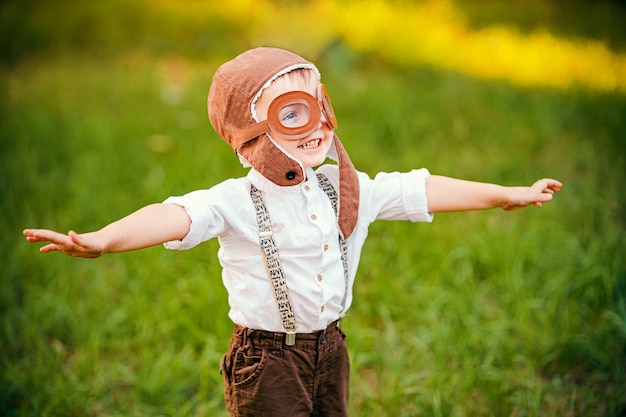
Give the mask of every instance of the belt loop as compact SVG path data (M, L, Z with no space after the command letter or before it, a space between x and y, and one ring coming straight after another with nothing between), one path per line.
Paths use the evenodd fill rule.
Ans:
M278 356L282 356L283 354L283 341L284 337L282 333L277 332L275 333L274 334L274 338L273 351L272 353Z

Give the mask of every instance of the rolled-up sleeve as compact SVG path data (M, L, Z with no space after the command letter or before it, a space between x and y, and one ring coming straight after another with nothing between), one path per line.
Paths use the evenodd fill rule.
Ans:
M403 204L410 221L415 222L432 222L433 218L433 214L429 212L426 194L426 183L430 175L429 171L425 168L421 168L402 174L402 194Z
M209 238L205 238L206 226L209 222L207 213L202 211L201 205L188 196L169 197L162 204L174 204L183 207L191 220L190 229L188 233L183 239L166 242L164 244L165 248L170 249L182 250L189 249L208 239Z
M226 231L231 223L237 219L238 212L232 202L240 200L242 187L239 180L228 180L210 189L194 191L182 196L175 196L167 198L163 203L179 205L185 209L191 221L190 229L187 235L181 240L177 240L164 243L165 248L181 250L189 249L199 244L222 234Z
M428 169L422 168L403 173L398 172L378 173L372 180L365 174L361 173L360 182L362 187L361 200L362 204L361 214L368 218L369 223L378 220L408 220L414 222L432 222L433 214L428 211L428 205L426 193L426 183L430 175Z

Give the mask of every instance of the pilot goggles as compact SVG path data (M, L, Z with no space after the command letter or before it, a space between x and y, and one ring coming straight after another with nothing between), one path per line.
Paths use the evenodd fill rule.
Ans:
M240 138L240 144L266 133L288 140L298 140L306 137L317 130L323 115L325 121L333 131L337 126L337 121L327 92L323 84L319 84L317 98L303 91L294 91L283 94L275 98L269 106L267 119L256 124L245 130Z

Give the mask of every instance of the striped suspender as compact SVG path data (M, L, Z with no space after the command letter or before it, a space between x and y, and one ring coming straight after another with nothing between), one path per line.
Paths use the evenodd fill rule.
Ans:
M264 257L266 269L286 334L285 345L292 346L295 342L295 338L297 326L286 282L275 241L273 235L269 213L261 193L255 186L251 185L250 194L255 207L260 239L260 244ZM326 192L337 216L338 198L335 189L324 174L317 174L321 188ZM344 269L345 289L344 297L342 301L342 315L345 308L348 289L347 245L339 232L339 242L341 250L341 257Z
M254 185L251 185L250 194L256 210L256 217L259 229L260 243L264 255L266 270L271 283L274 295L281 317L283 326L286 332L286 344L290 346L295 343L296 325L289 294L273 234L271 227L270 217L265 203L261 193Z
M348 290L348 266L347 245L340 231L339 232L338 237L341 254L341 259L343 264L345 285L345 290L344 297L342 301L342 309L341 314L343 318L343 311L345 308ZM325 191L329 198L336 216L338 217L338 196L334 188L326 176L320 173L317 173L318 181L323 191Z

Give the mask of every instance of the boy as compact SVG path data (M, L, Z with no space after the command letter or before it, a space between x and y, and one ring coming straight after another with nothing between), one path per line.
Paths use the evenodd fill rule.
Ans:
M235 325L230 347L222 362L227 407L233 416L347 416L349 361L343 332L338 324L352 303L352 286L369 224L378 219L431 222L434 212L484 209L500 207L508 210L549 201L562 186L557 180L541 179L529 187L510 187L465 181L432 175L425 168L405 173L379 173L372 179L355 169L334 130L338 125L329 99L316 66L291 52L273 48L255 48L222 65L214 76L208 99L209 118L217 133L232 146L244 165L253 167L245 178L229 179L207 190L199 190L146 207L95 232L80 234L70 231L67 235L48 230L27 229L23 232L29 242L48 242L40 252L60 251L72 256L88 257L143 248L162 243L169 249L187 249L216 236L220 242L219 258L223 269L223 281L229 295L230 317ZM337 165L320 165L329 157L337 161Z

